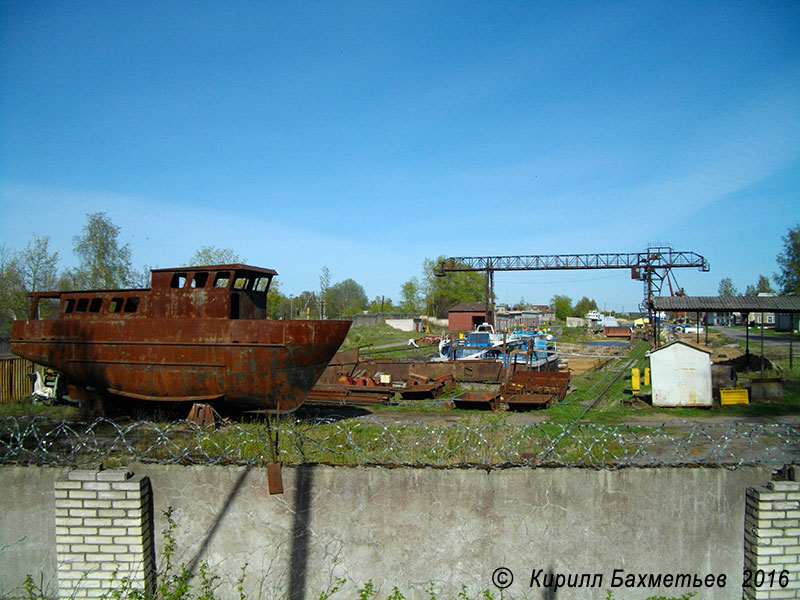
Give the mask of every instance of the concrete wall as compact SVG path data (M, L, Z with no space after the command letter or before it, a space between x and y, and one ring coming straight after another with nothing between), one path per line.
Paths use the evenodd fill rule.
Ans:
M173 506L180 559L196 569L205 560L223 577L220 596L238 597L233 589L241 565L248 563L246 585L249 598L317 600L338 576L350 582L333 600L355 598L355 589L371 579L384 599L396 584L407 599L430 598L425 591L432 582L439 598L454 598L464 584L473 598L484 588L496 592L491 576L500 566L511 570L515 578L503 598L605 599L615 569L624 569L624 574L726 574L726 588L701 588L702 599L741 598L746 489L769 482L770 470L758 466L734 470L695 468L627 469L612 471L513 468L507 470L343 468L312 466L284 469L284 495L268 495L265 470L240 467L189 467L134 464L127 468L150 478L154 502L157 557L163 548L164 510ZM8 596L28 574L43 578L50 593L55 591L54 483L66 470L2 466L0 472L0 596ZM531 574L540 570L539 583L548 575L601 574L603 584L594 589L548 589L530 584ZM635 600L655 595L680 596L688 588L616 589L616 599Z

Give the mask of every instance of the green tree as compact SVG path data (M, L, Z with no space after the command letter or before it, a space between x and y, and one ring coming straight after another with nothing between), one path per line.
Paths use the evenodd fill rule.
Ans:
M280 283L277 278L273 278L268 289L267 302L267 316L274 319L279 318L291 318L290 309L291 301L280 291Z
M22 276L19 269L16 257L4 243L0 248L0 335L6 336L10 334L13 320L27 318L28 305Z
M572 300L568 296L562 295L554 295L550 301L550 307L554 312L557 319L562 321L573 314Z
M597 310L598 308L597 304L594 299L588 299L585 295L576 303L573 312L572 316L582 317L591 310Z
M756 296L760 293L772 293L774 292L768 278L764 275L760 275L758 280L756 284L747 286L745 292L745 296Z
M24 250L20 252L17 258L17 262L24 288L27 292L48 291L55 289L57 282L57 275L58 253L49 251L49 236L41 237L34 235L33 241L29 242Z
M377 296L368 304L367 310L371 313L386 313L393 312L397 309L393 304L391 299L384 296Z
M325 305L327 301L326 295L330 286L330 272L327 266L323 266L319 279L320 283L320 293L318 297L320 304L319 312L322 319L326 318L328 314L328 311Z
M220 248L213 246L201 246L195 253L189 261L188 266L203 266L229 264L245 263L246 259L242 258L230 248Z
M303 291L299 296L295 298L292 304L292 309L294 314L293 318L306 319L304 318L316 319L320 319L320 303L316 293L311 291Z
M528 310L530 306L525 300L522 296L519 301L511 307L511 310L516 311L521 311Z
M409 280L402 284L401 289L401 295L402 301L399 307L402 312L410 314L418 313L421 309L421 288L419 280L416 276L412 276Z
M152 280L151 267L148 265L143 265L141 269L137 270L133 269L130 274L129 285L134 288L147 288L151 287Z
M426 303L430 314L438 318L446 318L451 307L463 302L485 302L485 279L482 273L469 271L459 272L451 272L442 277L436 276L437 264L445 257L439 257L436 262L426 258L423 265L426 285Z
M120 228L115 225L103 211L87 215L87 222L81 234L73 237L74 250L80 261L79 266L68 272L66 280L71 288L101 289L126 287L130 282L132 273L130 248L127 244L120 246L118 240Z
M783 251L776 258L780 269L774 278L779 287L779 291L784 294L800 295L800 223L793 228L789 229L786 235L782 237L784 245Z
M348 279L330 286L325 293L324 301L326 318L336 318L357 313L366 310L368 304L368 300L363 287L352 279Z
M738 296L738 292L733 283L731 278L724 278L719 282L718 291L718 296L723 297L729 297Z

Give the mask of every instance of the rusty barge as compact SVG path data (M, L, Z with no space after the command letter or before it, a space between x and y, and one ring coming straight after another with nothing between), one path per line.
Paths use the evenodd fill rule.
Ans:
M147 401L218 401L235 409L287 412L299 407L345 338L351 322L344 320L271 320L267 318L267 293L276 271L240 264L151 270L152 287L143 289L34 292L28 320L14 321L10 349L18 355L66 374L77 396L84 400L89 392ZM47 302L53 304L51 316L39 319L40 309Z

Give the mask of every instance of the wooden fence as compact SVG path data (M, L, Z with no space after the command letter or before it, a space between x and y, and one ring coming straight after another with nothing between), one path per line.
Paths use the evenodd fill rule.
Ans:
M20 358L5 358L0 360L0 404L7 404L21 401L22 398L32 393L33 389L33 380L28 375L34 372L35 364L26 359Z

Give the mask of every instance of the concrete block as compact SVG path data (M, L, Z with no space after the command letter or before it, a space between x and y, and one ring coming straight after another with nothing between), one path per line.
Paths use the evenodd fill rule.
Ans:
M774 589L770 591L769 599L772 600L789 599L793 599L797 598L794 591L785 589Z
M760 510L758 515L760 520L765 519L773 520L786 518L787 514L785 511L765 510ZM800 513L797 514L800 516Z
M120 563L137 563L141 562L142 558L140 554L134 553L125 552L123 553L115 554L113 560Z
M112 469L101 471L97 474L97 481L114 482L126 481L134 474L126 468L115 468Z
M768 487L772 490L777 491L791 491L793 492L800 491L800 482L790 481L772 481L768 483Z
M79 489L81 490L70 490L67 492L70 499L84 500L88 499L93 500L97 498L97 492L89 490Z
M84 543L84 536L80 535L64 535L57 537L57 543L64 544L79 544Z
M56 509L66 509L81 508L83 505L83 501L79 499L64 499L56 498L55 505Z
M112 489L116 490L133 491L139 491L148 487L147 484L147 480L145 476L137 476L125 482L117 483L112 483Z
M143 501L140 499L128 499L124 500L119 500L114 503L115 508L125 509L137 511L141 511L144 505Z
M98 472L97 470L79 469L81 470L76 470L70 471L67 475L68 480L85 482L96 481Z
M103 500L123 500L127 499L127 494L123 491L115 491L97 491L97 498Z
M57 480L54 484L54 490L72 490L81 489L82 484L80 481L66 480Z
M133 550L126 545L116 544L110 544L106 545L102 545L100 548L100 551L107 554L111 554L131 552Z
M81 526L83 523L83 519L76 517L68 517L56 516L55 523L57 527L64 527Z
M103 535L96 535L94 536L86 536L85 541L89 544L110 544L113 542L113 538L111 536ZM103 533L102 529L100 533Z
M111 483L107 482L86 482L83 486L83 490L104 491L111 491Z

